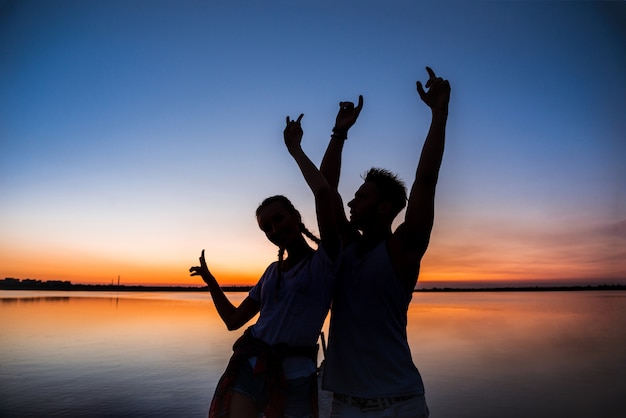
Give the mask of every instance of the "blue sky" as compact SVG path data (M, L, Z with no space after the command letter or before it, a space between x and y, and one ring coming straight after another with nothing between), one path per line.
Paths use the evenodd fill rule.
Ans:
M316 163L320 161L332 128L339 101L365 96L365 107L346 144L340 191L347 202L361 182L360 175L373 165L394 170L410 185L431 114L415 92L415 80L426 81L426 64L452 83L446 150L438 189L435 227L420 281L581 279L593 282L625 282L626 270L626 2L515 2L467 1L446 2L302 1L0 1L0 277L62 279L77 282L109 282L119 274L130 283L196 283L185 272L205 247L210 268L223 281L254 281L277 253L257 227L253 210L267 195L285 194L295 202L311 230L316 230L312 196L281 141L285 117L303 113L304 149Z

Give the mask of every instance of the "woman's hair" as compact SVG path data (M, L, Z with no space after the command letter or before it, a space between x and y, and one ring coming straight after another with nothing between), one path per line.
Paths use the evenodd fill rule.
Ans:
M264 209L269 205L276 202L282 203L289 213L296 215L300 222L299 227L301 233L312 241L319 245L320 239L307 229L301 220L301 216L299 212L288 198L282 195L275 195L267 198L260 204L256 210L256 214L257 218ZM278 255L277 276L277 281L276 288L279 289L281 281L281 268L284 256L285 248L279 247Z

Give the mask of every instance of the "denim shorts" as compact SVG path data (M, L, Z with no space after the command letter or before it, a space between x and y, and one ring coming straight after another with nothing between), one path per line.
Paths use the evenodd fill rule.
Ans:
M317 385L316 375L314 374L308 377L304 377L288 380L286 380L286 392L284 418L313 418L313 413L311 407L311 399L310 395L312 385ZM254 375L252 367L248 361L243 361L238 374L231 391L242 394L252 399L256 402L258 410L262 410L263 405L267 402L266 396L268 383L264 375Z

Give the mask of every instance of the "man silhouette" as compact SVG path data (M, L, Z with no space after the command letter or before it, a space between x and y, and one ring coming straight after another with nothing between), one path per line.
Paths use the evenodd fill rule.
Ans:
M428 413L421 376L412 359L406 332L408 307L418 278L421 260L428 246L434 218L434 196L443 154L450 90L448 81L436 76L433 70L426 66L429 77L425 87L418 81L417 91L421 99L432 111L432 120L419 160L414 181L411 187L404 221L392 232L392 223L407 203L405 186L394 174L387 170L374 168L368 171L362 184L348 204L350 211L349 221L341 209L339 226L344 246L340 259L337 287L332 304L328 345L322 388L334 392L331 417L427 417ZM359 103L341 102L333 133L320 168L331 187L336 189L338 185L343 146L348 130L356 121L363 105L363 98L359 96Z

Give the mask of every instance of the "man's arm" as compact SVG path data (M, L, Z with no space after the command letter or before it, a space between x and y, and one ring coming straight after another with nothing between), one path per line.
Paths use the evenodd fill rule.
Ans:
M421 83L417 81L417 90L421 99L430 107L432 114L431 124L425 141L422 150L416 172L416 176L410 191L404 223L397 229L392 240L398 259L400 269L409 281L416 279L420 261L428 246L434 219L434 203L435 191L444 150L446 126L450 93L450 86L448 81L436 76L432 69L426 67L430 78L426 84L427 92L423 88Z
M339 102L340 109L337 115L330 141L320 166L320 170L327 180L331 188L337 189L340 175L341 162L341 158L344 142L347 138L348 131L354 124L358 118L363 106L363 96L360 94L358 104L356 108L352 102Z
M331 138L322 160L319 171L323 174L332 190L336 191L337 195L336 210L336 219L340 232L345 230L348 223L340 196L338 192L338 186L341 168L341 163L343 147L349 130L354 124L358 118L363 106L363 96L360 94L358 104L356 108L352 102L340 102L340 109L337 114L335 124Z

